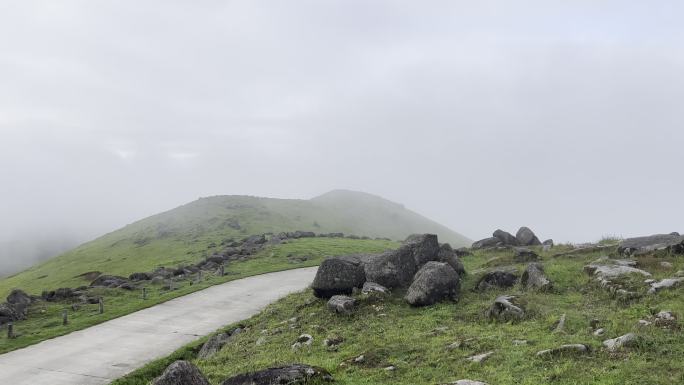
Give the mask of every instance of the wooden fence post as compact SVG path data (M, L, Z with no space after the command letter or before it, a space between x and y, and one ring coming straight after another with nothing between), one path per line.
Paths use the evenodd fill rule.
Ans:
M104 302L103 297L99 297L99 314L103 314L104 312Z
M8 339L12 339L15 338L13 326L13 323L8 323L8 330L7 337Z
M68 324L68 312L65 308L63 311L63 326L69 325Z

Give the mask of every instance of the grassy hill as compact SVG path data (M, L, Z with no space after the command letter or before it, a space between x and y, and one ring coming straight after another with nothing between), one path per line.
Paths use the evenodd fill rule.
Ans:
M480 251L463 259L467 272L458 303L443 303L423 308L409 307L398 292L387 298L356 296L360 303L354 314L347 316L333 314L326 307L326 301L314 298L311 290L289 296L271 305L260 314L240 323L246 330L237 336L215 356L205 360L195 358L204 338L113 383L113 385L144 385L177 359L190 360L202 370L213 384L220 384L223 379L237 374L295 362L323 367L332 374L339 385L376 384L444 384L463 379L479 380L493 385L580 384L682 384L684 379L684 335L678 327L639 326L639 320L653 320L653 315L664 309L680 316L684 315L683 287L645 296L627 303L618 300L607 290L598 286L583 270L584 266L608 251L557 257L541 252L548 277L554 282L554 289L546 293L525 291L518 287L477 292L472 290L482 270L495 266L515 266L521 270L525 264L514 262L512 251ZM525 304L527 315L522 321L504 323L488 321L484 314L496 297L505 294L518 295ZM684 259L666 255L654 258L649 256L638 258L638 263L652 273L654 279L663 279L684 268ZM586 354L543 358L535 356L538 351L577 343L589 345L591 351ZM623 335L630 332L637 334L638 344L611 353L602 347L602 340ZM300 335L306 333L314 337L313 345L296 351L290 347ZM344 339L337 349L324 347L323 340L332 337ZM491 351L491 357L482 363L469 362L466 358ZM595 336L590 325L594 318L605 331L605 336ZM565 313L566 320L563 330L554 331L554 324ZM664 268L661 262L673 263L672 267ZM231 330L237 325L229 325L224 330ZM569 248L560 247L555 253ZM644 287L639 279L636 286Z
M318 233L340 232L371 237L384 237L399 240L413 233L434 233L454 246L463 246L471 243L468 239L393 202L365 193L337 190L310 200L276 199L245 196L219 196L204 198L166 212L143 219L15 275L0 280L0 299L14 288L21 288L32 293L39 293L43 290L61 287L76 287L85 283L79 275L92 271L126 276L133 272L148 271L160 266L172 267L196 262L219 250L225 240L243 238L248 235L296 230L311 231Z

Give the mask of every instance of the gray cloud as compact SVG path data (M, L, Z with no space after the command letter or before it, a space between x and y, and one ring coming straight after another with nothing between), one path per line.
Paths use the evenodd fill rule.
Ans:
M305 198L339 187L369 191L400 202L474 238L483 237L499 226L513 231L522 224L535 228L542 236L564 241L594 240L605 234L631 235L680 230L681 154L684 91L683 6L675 1L650 4L633 1L539 1L423 2L369 1L221 2L20 1L0 4L0 213L0 241L67 229L81 241L143 217L206 195L232 193Z

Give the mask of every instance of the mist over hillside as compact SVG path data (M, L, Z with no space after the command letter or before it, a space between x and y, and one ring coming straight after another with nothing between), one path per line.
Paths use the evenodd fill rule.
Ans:
M0 242L0 277L5 277L29 267L34 264L50 258L62 253L78 245L78 244L84 240L69 232L60 233L56 232L51 234L35 234Z

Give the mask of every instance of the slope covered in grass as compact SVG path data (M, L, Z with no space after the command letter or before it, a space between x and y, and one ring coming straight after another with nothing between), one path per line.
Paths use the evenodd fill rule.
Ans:
M335 191L311 200L274 199L243 196L219 196L201 199L169 211L144 219L92 241L64 254L10 277L0 280L0 297L4 297L13 288L21 288L33 292L61 287L72 287L82 285L81 273L95 271L126 276L133 272L148 271L160 266L175 266L194 263L220 250L227 239L242 239L248 235L300 230L318 233L340 232L371 237L384 237L399 240L413 233L437 233L442 240L450 242L455 246L463 246L469 242L466 238L399 205L368 194L345 191Z
M104 298L106 312L99 315L98 304L80 304L75 310L71 305L71 301L59 302L39 302L31 306L28 319L14 323L16 332L21 335L15 339L8 340L6 333L0 333L0 353L10 351L77 330L81 329L158 304L165 301L218 284L263 273L318 265L324 257L353 253L376 253L397 247L397 243L384 240L361 240L341 238L305 238L267 247L249 259L231 263L226 268L226 275L222 277L212 274L205 274L200 282L195 281L195 276L176 282L174 290L167 290L148 281L140 282L138 290L128 291L120 289L94 288L89 290L89 295ZM67 326L62 325L62 312L65 308L68 312L70 322ZM143 299L141 293L143 286L148 292L147 298ZM81 280L78 284L87 284L87 280Z
M479 251L464 260L468 273L462 286L462 295L459 303L445 303L423 308L413 308L404 303L400 291L386 299L369 299L359 295L360 306L352 316L335 315L326 309L326 302L315 298L309 290L288 297L272 305L260 314L242 323L247 329L215 356L206 360L195 359L202 340L113 383L117 385L144 385L175 359L189 359L207 375L213 384L220 384L223 379L236 374L294 362L320 366L331 372L338 384L440 384L462 379L481 380L493 385L526 384L612 384L681 384L684 378L684 336L678 328L670 329L653 326L639 327L637 321L652 319L654 312L668 310L684 316L683 288L664 291L627 303L616 301L612 295L595 284L583 271L583 266L597 259L601 253L552 258L550 254L542 255L547 274L556 287L549 293L523 291L520 287L492 290L481 293L472 291L482 268L512 264L512 252ZM503 294L519 295L526 303L527 315L521 322L501 323L488 321L483 314L495 298ZM643 258L639 262L658 279L670 276L684 267L682 258L666 256L661 258ZM590 345L589 354L544 359L536 356L537 351L575 343ZM630 333L635 332L639 338L637 346L611 353L602 348L602 340ZM310 348L294 350L290 347L299 335L312 334L314 341ZM345 339L336 350L323 346L324 338L339 337ZM490 358L481 364L468 361L467 357L492 351ZM595 337L589 323L596 318L606 334L602 337ZM565 313L566 322L563 331L553 332L554 323ZM673 262L674 268L662 268L660 261ZM359 363L354 360L361 356L365 357Z

